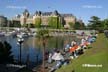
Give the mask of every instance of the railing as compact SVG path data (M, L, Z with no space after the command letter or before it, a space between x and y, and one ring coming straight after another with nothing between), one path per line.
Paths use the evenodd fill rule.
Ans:
M10 64L5 65L8 67L12 67L23 68L27 66L25 65L20 65Z

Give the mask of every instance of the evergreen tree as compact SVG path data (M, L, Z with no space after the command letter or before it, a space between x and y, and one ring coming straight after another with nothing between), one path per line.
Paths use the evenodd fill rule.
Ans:
M0 42L0 61L1 65L3 63L8 63L13 62L13 55L11 55L12 51L11 53L11 45L5 41L4 43Z
M88 28L89 27L91 29L99 30L102 29L102 23L99 17L95 16L93 16L92 15L91 20L89 20Z
M80 29L81 25L80 22L76 21L78 22L75 22L75 24L73 26L74 29Z
M108 29L108 19L104 19L102 23L103 23L103 29Z

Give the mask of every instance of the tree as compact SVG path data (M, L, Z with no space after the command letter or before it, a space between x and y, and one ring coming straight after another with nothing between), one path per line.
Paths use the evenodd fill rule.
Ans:
M44 36L48 36L49 32L49 30L45 29L38 29L37 33L37 37L40 38L42 38Z
M30 23L29 26L30 28L34 28L34 24Z
M81 23L81 27L79 28L83 29L86 29L86 27L84 23Z
M10 27L21 27L21 25L19 21L13 21L15 20L11 21L8 21L7 26Z
M103 29L108 29L108 19L104 19L102 22L103 24Z
M13 55L10 53L12 53L11 50L11 45L5 41L4 43L0 42L0 62L1 64L6 63L14 62L13 61Z
M16 24L12 25L11 23L11 27L21 27L21 24Z
M79 22L76 22L74 26L74 29L79 29L80 25L81 26Z
M74 24L75 23L70 22L68 23L70 26L70 28L73 28Z
M28 24L24 24L21 26L27 28L28 26Z
M85 27L84 23L81 23L78 21L77 20L73 26L74 29L85 29Z
M42 41L43 49L43 72L45 72L45 52L46 42L46 38L50 37L49 36L49 30L45 29L39 29L37 32L37 37Z
M91 20L89 20L88 28L89 27L91 29L99 30L102 29L102 23L99 17L95 16L93 16L92 15Z

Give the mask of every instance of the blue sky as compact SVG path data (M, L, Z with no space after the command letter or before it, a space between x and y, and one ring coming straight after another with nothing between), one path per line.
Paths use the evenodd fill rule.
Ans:
M9 18L13 17L17 14L21 14L24 10L24 9L28 9L31 14L32 14L37 10L44 11L42 12L51 11L58 10L59 13L71 13L77 17L77 18L81 18L85 23L89 22L87 21L91 19L89 18L94 15L100 17L102 19L107 18L108 16L108 0L0 0L0 15L3 15Z

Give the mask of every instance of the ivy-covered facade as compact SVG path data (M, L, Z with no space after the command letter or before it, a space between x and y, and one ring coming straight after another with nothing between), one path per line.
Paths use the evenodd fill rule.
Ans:
M18 22L18 19L23 27L25 23L26 24L32 24L36 27L46 26L52 28L61 28L66 26L70 27L69 26L70 21L71 23L75 24L76 20L76 17L74 15L70 14L63 14L59 13L56 9L54 12L47 12L37 11L33 14L30 14L28 10L26 10L21 14L23 15L18 15L14 18L13 19L13 20L17 20Z

